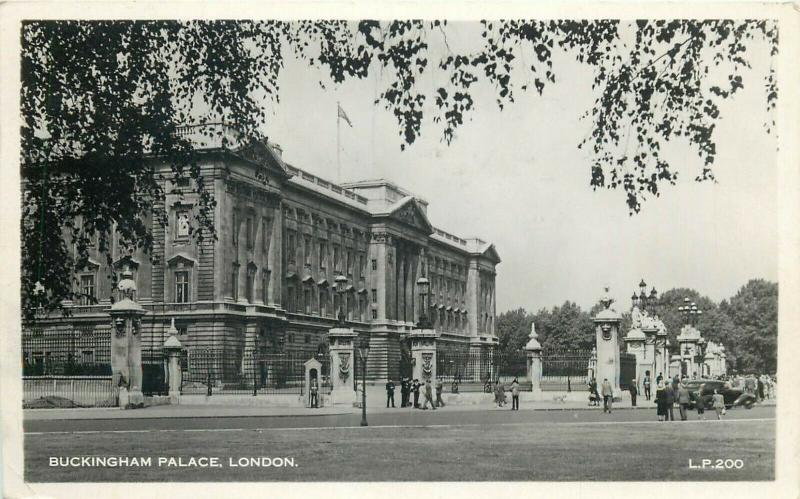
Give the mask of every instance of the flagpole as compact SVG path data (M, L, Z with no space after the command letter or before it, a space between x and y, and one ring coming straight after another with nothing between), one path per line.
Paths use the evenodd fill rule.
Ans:
M341 174L340 151L340 114L339 110L340 108L340 104L337 100L336 121L337 125L336 128L337 132L336 147L337 172L336 176L336 180L337 184L341 183Z

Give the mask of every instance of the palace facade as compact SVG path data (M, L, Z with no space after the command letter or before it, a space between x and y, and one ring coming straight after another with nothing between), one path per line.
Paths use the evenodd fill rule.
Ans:
M154 247L151 257L138 253L130 254L112 243L113 264L109 266L95 249L88 267L75 277L81 292L96 298L98 304L68 303L72 316L47 318L23 336L24 360L30 364L50 355L46 339L66 335L73 338L74 356L102 363L105 352L93 350L91 339L111 334L108 310L112 293L112 276L128 268L137 284L139 303L148 311L142 322L143 348L157 351L168 336L173 319L185 349L217 349L234 358L256 352L305 352L312 355L324 347L328 330L336 325L339 307L345 310L347 326L370 340L367 376L371 380L399 379L403 342L423 311L416 280L424 276L431 282L427 314L439 336L439 348L491 350L495 344L495 275L500 259L492 243L476 238L459 237L434 227L427 216L427 201L388 181L376 180L337 185L284 162L279 145L259 143L245 147L224 147L234 132L222 128L211 138L199 127L184 127L181 133L192 139L201 155L201 171L217 203L212 217L217 236L198 243L190 232L199 200L188 184L165 180L167 226L153 222ZM347 278L346 291L337 294L334 281L339 274ZM157 164L157 173L172 179L168 164Z

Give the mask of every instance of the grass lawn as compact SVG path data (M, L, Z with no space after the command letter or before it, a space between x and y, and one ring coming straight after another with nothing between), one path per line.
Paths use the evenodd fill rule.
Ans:
M775 421L710 421L706 423L624 424L570 424L550 423L412 428L287 429L224 431L69 434L28 435L25 441L27 482L90 481L170 481L518 481L541 480L555 481L618 480L770 480L774 478ZM49 456L88 456L153 456L153 466L138 468L65 468L48 466ZM219 456L224 466L218 468L172 468L155 466L157 456L179 457ZM295 467L228 467L228 457L294 457ZM696 464L702 459L742 459L743 468L735 470L689 469L689 460Z

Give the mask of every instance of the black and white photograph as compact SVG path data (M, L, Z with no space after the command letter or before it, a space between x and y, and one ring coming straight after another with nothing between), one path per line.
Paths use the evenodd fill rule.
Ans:
M5 497L150 497L170 491L192 497L302 495L303 487L329 484L331 497L394 493L487 495L509 486L521 497L535 495L539 482L574 496L668 494L797 497L797 349L798 235L797 100L798 9L790 4L634 4L447 4L269 3L258 7L195 1L176 4L121 2L110 4L5 4L2 35L3 229L3 488Z

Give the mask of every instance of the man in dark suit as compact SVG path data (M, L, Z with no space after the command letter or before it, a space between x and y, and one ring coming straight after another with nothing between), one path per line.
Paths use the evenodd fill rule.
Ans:
M390 401L391 403L391 407L395 409L394 395L395 385L390 378L386 384L387 400L387 409L389 406Z
M631 396L632 407L636 407L637 396L638 394L638 389L636 385L636 380L634 379L635 380L631 380L631 384L629 385L629 389Z
M419 403L420 389L421 385L418 379L414 378L412 385L413 396L414 400L414 405L413 403L414 408L418 408L420 407Z
M409 385L407 377L402 377L401 382L401 407L408 407L409 391Z
M665 421L674 421L674 415L673 408L675 401L675 393L672 387L671 383L666 383L664 390L664 400L666 412L665 417Z

